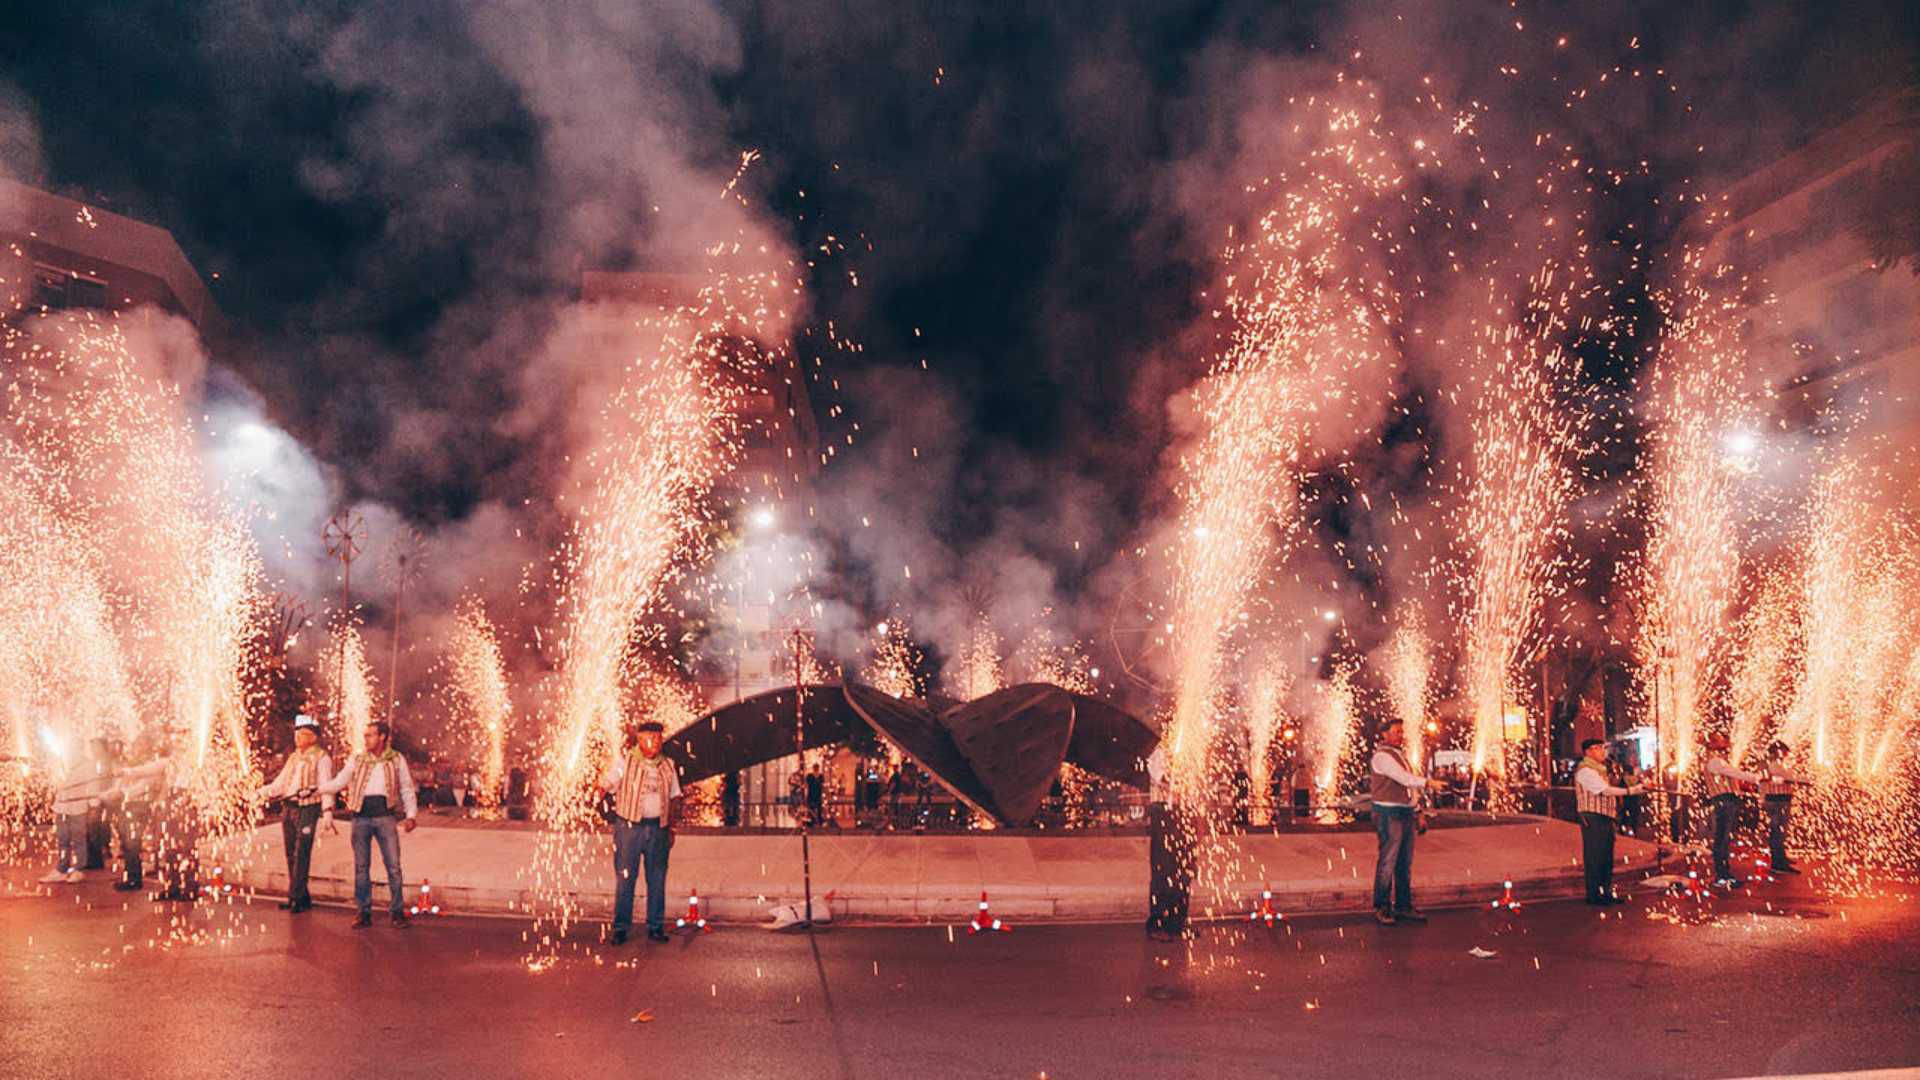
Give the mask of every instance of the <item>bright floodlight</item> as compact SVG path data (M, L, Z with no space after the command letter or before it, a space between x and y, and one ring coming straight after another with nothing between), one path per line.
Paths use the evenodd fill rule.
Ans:
M890 628L887 622L883 621L878 623L875 629L877 634L884 636L889 633Z
M1734 430L1725 434L1723 441L1725 451L1731 456L1746 457L1756 452L1759 448L1759 438L1756 433L1746 430Z
M777 516L772 508L763 506L755 510L750 517L750 524L756 529L763 531L772 529L777 523Z
M1322 612L1323 619L1328 622L1334 622L1337 618L1337 614L1333 609L1329 609Z

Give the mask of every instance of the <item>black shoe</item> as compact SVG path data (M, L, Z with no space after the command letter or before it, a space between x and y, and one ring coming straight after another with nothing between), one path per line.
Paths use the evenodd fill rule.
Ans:
M1607 906L1610 902L1607 897L1599 896L1589 896L1585 898L1584 903L1590 906Z
M138 881L130 881L122 880L114 883L112 888L117 891L127 892L138 891L142 888L142 884Z
M277 905L278 909L283 911L296 912L301 910L300 906L289 900L280 902Z
M616 946L626 944L629 934L627 930L621 929L613 930L610 937L610 944Z
M1374 920L1379 924L1385 926L1392 926L1396 924L1397 920L1395 915L1390 911L1386 909L1376 909L1374 912Z
M664 943L671 940L669 936L662 929L649 929L647 933L648 940L658 943Z
M300 914L309 911L313 908L313 904L310 900L300 902L293 905L287 909L290 914Z
M391 926L396 929L408 929L412 924L411 920L405 912L393 912L390 918Z
M369 928L372 924L371 915L369 911L360 911L351 924L351 928L356 930Z
M1613 906L1628 904L1627 898L1616 894L1602 897L1600 902L1606 906Z
M1396 922L1426 923L1428 920L1426 915L1418 910L1409 908L1404 910L1396 910L1393 914Z

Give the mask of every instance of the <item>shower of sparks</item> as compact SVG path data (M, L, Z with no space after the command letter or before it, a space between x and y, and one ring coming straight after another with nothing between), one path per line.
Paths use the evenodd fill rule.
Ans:
M1051 684L1076 693L1093 694L1096 690L1092 662L1083 650L1072 643L1058 640L1049 622L1053 610L1046 609L1013 653L1008 665L1020 681Z
M1809 782L1796 789L1788 847L1819 859L1815 883L1835 892L1870 892L1889 877L1911 881L1920 871L1920 845L1914 844L1911 824L1920 814L1920 770L1915 753L1920 721L1920 638L1909 614L1920 601L1920 535L1910 513L1896 503L1899 487L1872 461L1879 449L1834 455L1814 480L1799 541L1787 561L1768 568L1735 636L1743 645L1734 680L1735 732L1744 735L1742 764L1760 769L1766 743L1776 739L1788 744L1792 764ZM1762 705L1768 692L1776 694L1772 707Z
M150 836L157 852L176 851L195 837L218 839L250 826L247 793L256 775L246 726L252 707L242 677L257 663L265 608L260 563L241 513L208 487L177 385L132 345L116 318L86 312L9 323L0 346L8 377L4 421L0 426L0 508L10 560L0 571L0 659L0 719L14 764L4 770L9 830L33 816L22 796L78 762L85 740L98 734L126 740L133 764L165 753L175 809Z
M1569 460L1576 444L1574 410L1555 401L1556 381L1568 376L1573 363L1554 342L1564 325L1565 294L1556 292L1551 268L1534 275L1522 318L1483 324L1474 338L1480 382L1470 388L1472 441L1458 533L1471 547L1465 574L1464 690L1473 725L1472 764L1475 773L1507 775L1505 715L1518 698L1512 678L1539 642L1544 603L1567 582L1571 567L1566 547L1567 511L1575 490L1575 475Z
M1336 668L1331 679L1317 687L1320 691L1309 735L1309 751L1315 786L1319 794L1316 802L1323 806L1335 803L1354 770L1351 755L1358 747L1356 740L1360 719L1355 686L1356 668L1351 665L1342 665Z
M624 676L627 692L626 714L638 719L655 720L661 722L666 737L670 737L697 720L706 710L698 688L689 676L675 665L647 663Z
M897 614L876 625L869 648L869 659L861 675L863 682L896 698L917 698L923 696L924 689L918 671L922 656L912 638L907 619ZM897 753L889 741L888 750Z
M1254 823L1259 824L1270 823L1279 809L1273 803L1273 767L1276 744L1288 723L1286 704L1292 681L1285 669L1276 663L1268 662L1253 678L1245 693L1247 733L1247 768Z
M1248 240L1230 247L1224 315L1229 321L1223 347L1190 397L1199 433L1182 454L1176 493L1181 509L1173 553L1170 757L1176 800L1207 801L1208 756L1225 713L1222 675L1235 655L1254 589L1300 536L1297 474L1315 423L1365 407L1345 389L1352 372L1378 366L1394 351L1388 337L1398 301L1375 249L1388 243L1360 212L1393 197L1403 182L1391 135L1372 129L1371 96L1356 89L1362 100L1352 106L1324 105L1332 142L1300 163L1297 176L1261 185L1252 193L1274 199Z
M660 644L670 584L709 556L718 515L712 491L741 458L749 386L787 353L759 345L756 331L779 320L784 292L768 277L718 274L690 302L642 322L656 342L627 361L618 390L603 411L604 442L586 460L588 479L569 538L553 562L564 626L554 690L544 724L543 783L534 811L544 830L530 874L536 899L535 931L565 933L578 916L574 882L586 872L601 839L593 789L601 768L621 748L622 704L643 668L632 657Z
M331 744L359 752L367 725L376 718L374 711L378 693L357 622L344 620L336 614L327 644L318 662L318 672L326 683L326 700L333 705L334 713L330 721Z
M1735 510L1740 468L1727 451L1728 434L1750 429L1751 417L1736 382L1749 366L1739 329L1747 314L1732 286L1699 266L1700 252L1690 251L1684 260L1683 281L1675 295L1659 297L1667 316L1648 385L1648 531L1637 573L1642 613L1636 645L1641 670L1651 674L1661 756L1681 776L1689 775L1706 718L1708 686L1725 641L1726 615L1738 584L1740 554Z
M1417 613L1410 609L1402 612L1384 647L1382 657L1387 693L1397 718L1404 726L1406 755L1416 771L1423 771L1425 724L1431 709L1433 659L1432 648Z
M954 661L945 671L944 686L949 693L963 700L974 700L996 692L1005 686L1001 640L988 615L980 612L974 619Z
M512 720L512 703L505 665L495 629L478 598L468 597L459 605L449 648L447 689L453 700L449 703L474 745L479 780L475 788L475 805L482 817L499 817L504 792L505 772L505 748Z

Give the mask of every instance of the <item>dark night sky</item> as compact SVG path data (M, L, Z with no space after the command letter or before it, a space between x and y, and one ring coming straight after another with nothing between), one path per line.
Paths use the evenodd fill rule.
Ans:
M813 282L814 313L868 346L864 356L834 358L852 415L880 433L906 373L929 361L931 384L950 406L960 468L935 478L948 519L927 524L963 551L1013 518L1071 516L1056 503L1065 478L1097 490L1093 545L1123 544L1167 436L1162 402L1199 370L1191 335L1228 208L1194 198L1193 171L1219 164L1221 201L1235 188L1234 120L1255 107L1238 75L1256 62L1319 63L1385 14L1340 5L1128 0L1044 5L806 2L524 3L130 0L34 6L12 14L0 46L0 98L37 129L38 153L7 163L43 184L166 226L179 238L246 340L227 360L263 395L273 416L336 469L351 496L381 499L430 524L459 519L483 499L519 500L540 484L526 439L487 421L515 410L515 358L534 348L583 266L674 266L679 248L638 209L679 185L711 191L746 146L765 155L747 182L766 218L797 249L831 234L872 242L852 255L862 287L850 290L838 263ZM1512 9L1602 54L1637 36L1643 63L1668 66L1699 109L1691 118L1653 112L1643 146L1594 130L1606 151L1669 162L1703 140L1713 149L1688 163L1702 176L1739 174L1905 64L1915 18L1899 4L1705 5L1682 17L1653 2ZM1471 91L1506 57L1488 50L1488 24L1413 4L1430 33L1382 70L1441 69ZM640 121L670 136L625 160L602 161L596 148L631 138ZM438 454L399 452L401 428L424 422ZM571 208L596 200L614 227L572 228Z

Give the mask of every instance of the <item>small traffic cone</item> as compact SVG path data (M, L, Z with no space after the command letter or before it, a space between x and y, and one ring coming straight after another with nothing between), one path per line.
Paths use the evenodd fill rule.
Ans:
M201 884L201 891L204 895L215 898L233 892L233 886L224 881L223 871L222 867L215 867L212 872L211 880Z
M976 915L968 927L969 936L984 932L1010 932L1011 928L1003 923L1000 919L991 916L986 890L983 890Z
M1273 925L1277 922L1283 920L1284 916L1274 909L1272 901L1273 895L1269 884L1263 891L1259 905L1248 917L1250 922L1263 922L1269 926Z
M1503 909L1509 911L1516 911L1521 907L1521 903L1513 895L1513 884L1511 880L1505 880L1503 884L1503 893L1501 897L1492 901L1490 907L1494 909Z
M432 915L436 916L442 914L442 908L432 894L430 881L423 879L420 890L414 902L409 906L408 911L411 916Z
M676 920L676 929L683 929L691 927L701 932L711 932L711 929L702 914L697 889L692 889L690 893L688 904L688 912L686 917Z
M1690 867L1684 880L1680 882L1677 886L1684 896L1697 902L1702 902L1710 899L1711 893L1705 881L1700 878L1698 870Z

